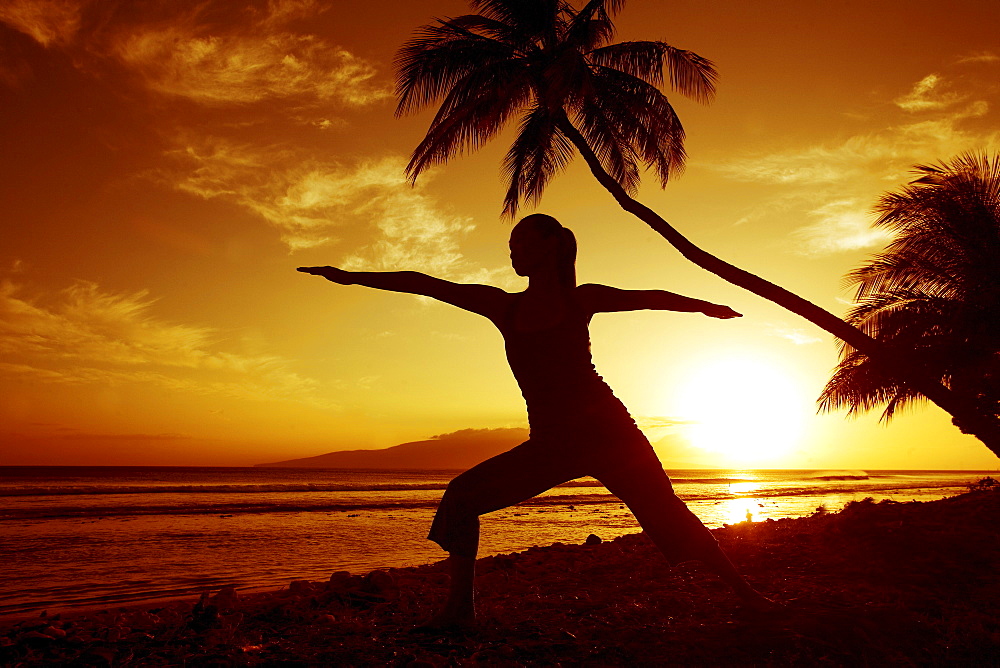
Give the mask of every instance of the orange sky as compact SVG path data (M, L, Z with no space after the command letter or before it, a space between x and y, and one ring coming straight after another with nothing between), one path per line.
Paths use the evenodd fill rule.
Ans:
M517 289L523 285L508 268L499 163L504 140L434 171L412 189L402 180L402 166L427 125L428 115L393 119L391 55L414 28L435 16L465 14L465 2L444 0L385 3L276 0L269 2L6 0L0 7L0 438L0 464L250 464L360 447L384 447L458 429L524 425L523 403L504 363L500 336L486 320L428 300L332 284L294 272L298 265L335 264L349 268L410 269ZM878 0L835 3L631 0L618 20L620 39L661 39L714 60L721 73L719 97L709 108L674 98L689 135L687 172L662 192L651 178L639 197L709 250L842 314L850 298L840 278L885 241L869 229L868 209L878 194L906 182L908 167L974 149L999 150L1000 61L997 3ZM685 263L665 242L618 208L578 163L553 182L539 208L574 228L580 240L579 280L635 288L661 288L731 305L747 317L726 323L684 313L599 314L592 327L595 363L655 442L664 464L822 468L996 468L998 460L977 441L959 434L937 408L919 408L883 428L874 414L847 422L842 415L815 416L815 398L837 360L832 338L804 321Z

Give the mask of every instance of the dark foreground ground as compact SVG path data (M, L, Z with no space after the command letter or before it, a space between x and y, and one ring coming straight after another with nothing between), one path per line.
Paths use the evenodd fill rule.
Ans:
M629 665L885 665L1000 666L1000 491L978 491L931 503L854 502L839 514L731 526L714 532L735 563L759 589L788 606L774 614L742 613L719 584L694 563L670 569L642 533L595 545L557 545L481 560L479 584L482 628L474 633L435 636L409 633L443 598L447 583L441 565L376 572L363 577L335 574L328 583L294 582L281 592L242 596L224 590L195 602L60 617L53 615L0 627L0 665L146 666L151 665L340 665L363 666L550 665L624 666Z

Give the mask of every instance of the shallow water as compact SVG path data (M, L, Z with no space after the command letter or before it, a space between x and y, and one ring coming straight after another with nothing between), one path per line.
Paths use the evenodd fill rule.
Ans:
M325 579L336 569L359 573L378 568L417 565L441 560L446 554L424 538L439 497L454 471L362 471L295 469L147 467L0 467L0 616L84 606L104 606L195 594L230 584L244 590L281 587L293 579ZM670 472L677 493L710 528L740 521L811 515L820 505L832 512L857 499L932 500L964 491L965 485L992 473L947 471L766 471L700 470ZM554 489L526 503L483 517L481 555L510 552L555 542L580 543L592 532L606 539L640 530L630 512L593 479L582 479Z

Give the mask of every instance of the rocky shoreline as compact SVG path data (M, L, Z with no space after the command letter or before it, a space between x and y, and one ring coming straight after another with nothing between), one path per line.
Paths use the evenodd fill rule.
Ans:
M326 582L295 581L282 591L242 595L231 588L204 594L200 600L40 617L0 624L0 664L5 666L328 665L381 666L528 665L913 665L1000 665L1000 493L988 488L930 503L855 502L836 514L819 513L809 518L732 525L713 531L735 563L761 591L786 605L784 610L766 615L744 613L717 580L695 563L670 568L643 534L579 545L558 544L480 560L478 584L481 625L475 632L429 635L410 632L443 598L448 583L442 564L376 571L361 577L338 571Z

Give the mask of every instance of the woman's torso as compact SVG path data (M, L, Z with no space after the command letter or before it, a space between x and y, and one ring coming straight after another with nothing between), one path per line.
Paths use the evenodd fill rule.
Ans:
M533 435L540 430L592 429L602 426L612 426L616 423L634 425L625 408L595 369L590 350L589 323L593 314L581 305L572 292L567 292L564 299L554 302L550 313L536 317L525 317L525 293L513 294L504 313L494 321L504 338L507 359L527 405L529 421Z

